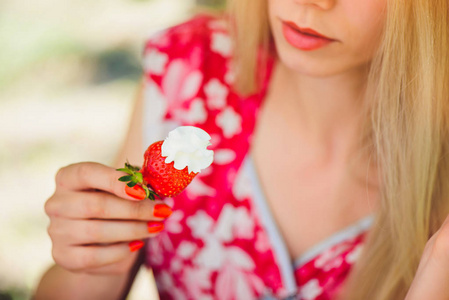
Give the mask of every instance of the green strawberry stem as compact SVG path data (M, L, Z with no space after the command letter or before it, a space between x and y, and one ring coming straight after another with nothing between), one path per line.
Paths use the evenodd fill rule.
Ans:
M127 182L128 187L135 187L133 186L138 185L140 186L145 190L146 194L146 198L148 198L155 201L155 197L161 198L159 195L152 190L148 188L148 186L144 183L142 174L139 167L129 164L129 162L126 162L124 168L115 169L118 171L124 172L128 174L119 178L119 181L123 182Z

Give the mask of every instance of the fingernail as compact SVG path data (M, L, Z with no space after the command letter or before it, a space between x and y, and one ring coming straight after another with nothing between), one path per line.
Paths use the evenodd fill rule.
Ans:
M130 251L133 252L134 252L140 249L144 246L144 242L140 240L134 240L136 241L131 241L129 244Z
M125 193L130 196L136 199L141 200L145 199L146 197L146 193L144 189L139 185L136 184L135 186L131 187L130 188L127 184L125 187Z
M149 221L147 224L149 233L156 233L162 231L164 227L164 224L162 222L154 221Z
M171 208L168 206L164 204L157 204L154 206L153 215L156 217L162 218L166 218L170 216L172 213L173 212Z

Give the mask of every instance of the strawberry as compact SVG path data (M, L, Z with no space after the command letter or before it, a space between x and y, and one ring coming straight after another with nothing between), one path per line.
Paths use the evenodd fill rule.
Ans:
M181 126L169 132L165 141L159 141L152 144L148 147L144 154L144 163L141 169L125 162L125 168L116 170L125 172L128 174L119 178L120 181L127 182L128 187L140 186L144 189L147 197L153 200L157 197L172 197L177 195L183 191L192 180L201 170L210 166L213 161L213 151L206 148L210 145L210 135L202 129L191 126Z
M145 160L141 171L143 175L143 180L159 195L166 197L172 197L182 192L197 174L193 172L189 173L187 167L181 170L174 169L174 162L169 163L165 163L165 158L161 156L161 147L163 142L159 141L149 146L144 155Z
M165 163L165 159L161 154L161 148L163 141L159 141L150 145L144 153L144 163L141 169L131 165L129 163L125 163L125 168L117 169L117 171L122 171L127 173L128 175L120 177L119 180L127 183L130 188L137 184L143 187L147 195L147 197L154 201L155 197L172 197L177 195L182 192L198 173L192 172L188 172L188 166L181 170L174 169L174 162L169 163Z

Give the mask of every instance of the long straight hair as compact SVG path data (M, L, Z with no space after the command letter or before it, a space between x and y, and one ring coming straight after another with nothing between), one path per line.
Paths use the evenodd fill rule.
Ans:
M413 279L425 245L431 235L438 229L449 212L449 20L449 0L388 0L385 25L378 51L371 63L367 85L365 101L365 122L361 138L377 166L380 185L381 204L373 226L369 233L361 256L355 265L345 285L341 299L350 300L368 299L373 300L395 300L404 298ZM228 13L232 17L237 69L236 86L242 93L250 93L258 87L256 72L257 64L256 55L261 48L267 49L271 36L268 21L266 0L229 0Z
M235 87L241 94L249 94L258 90L262 84L261 79L264 77L266 61L271 50L270 46L272 39L268 18L267 1L247 0L240 1L238 0L228 0L227 7L231 22L230 31L234 41L234 54L233 59L234 63L233 67L236 75Z

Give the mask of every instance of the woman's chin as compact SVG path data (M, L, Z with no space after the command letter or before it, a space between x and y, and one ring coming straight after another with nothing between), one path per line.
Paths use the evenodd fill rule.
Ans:
M309 55L311 56L296 53L292 55L290 54L281 54L279 56L279 62L283 64L292 75L298 75L319 78L323 78L336 76L351 72L351 70L361 71L362 65L367 66L366 64L358 64L345 63L344 59L331 59L321 58L317 56Z
M299 62L295 62L289 61L285 62L281 60L281 61L285 66L292 74L311 77L320 78L324 78L334 76L342 72L339 70L331 69L328 65L324 64L315 64L308 62L303 63Z

